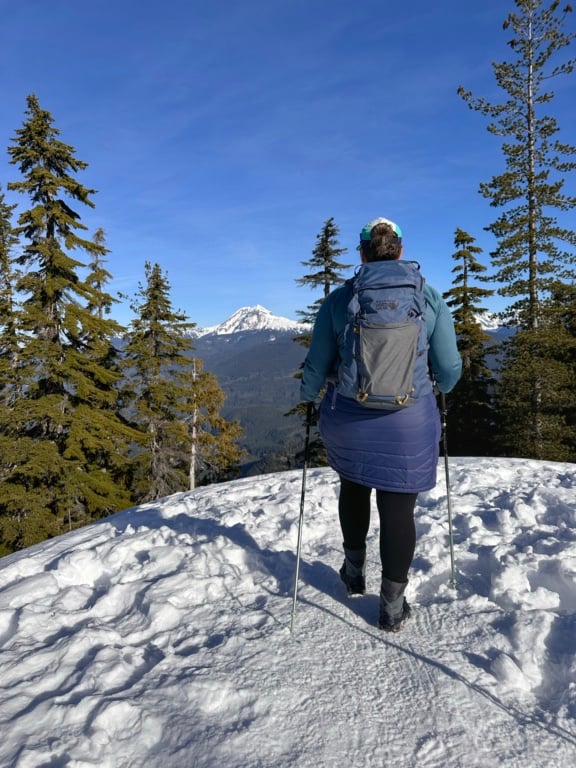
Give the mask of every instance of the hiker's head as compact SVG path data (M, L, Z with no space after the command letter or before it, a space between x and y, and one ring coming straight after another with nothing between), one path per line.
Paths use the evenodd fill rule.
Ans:
M390 220L383 218L377 218L372 221L363 228L360 234L360 242L359 249L361 254L362 260L367 262L389 260L396 260L400 258L402 254L402 233L400 227Z

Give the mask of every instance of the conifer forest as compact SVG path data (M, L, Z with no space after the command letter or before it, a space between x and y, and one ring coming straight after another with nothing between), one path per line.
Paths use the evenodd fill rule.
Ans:
M82 185L82 173L88 165L57 127L57 120L34 93L23 97L23 115L15 115L13 137L7 149L12 176L0 180L0 557L138 504L204 484L229 480L240 475L242 423L221 416L225 397L217 379L194 353L193 320L172 304L170 278L159 263L143 262L141 284L129 304L135 318L125 327L113 319L117 298L109 289L114 254L108 250L104 229L89 232L83 221L84 211L95 208L95 191ZM485 229L495 238L496 248L486 255L477 244L477 234L464 231L455 220L452 287L443 295L453 314L463 365L463 377L447 398L449 449L454 455L519 457L576 462L576 231L572 228L576 197L568 192L576 169L576 145L561 141L554 113L554 81L574 76L573 35L564 28L572 6L538 0L517 0L504 22L510 59L491 65L501 99L489 100L455 83L454 96L477 114L478 130L487 130L502 139L499 173L472 181L491 209ZM315 302L296 312L309 329L325 296L342 282L346 249L339 246L339 227L333 217L322 223L309 259L300 255L304 273L297 283L318 292ZM495 292L507 303L498 323L510 330L496 346L480 322ZM311 461L324 463L321 440L314 438ZM307 348L311 335L305 331L293 341Z

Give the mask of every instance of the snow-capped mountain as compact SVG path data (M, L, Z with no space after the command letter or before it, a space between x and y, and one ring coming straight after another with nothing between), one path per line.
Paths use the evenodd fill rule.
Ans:
M258 471L274 471L279 465L286 466L286 447L302 431L300 418L285 415L299 402L299 380L295 377L302 364L306 350L294 340L309 328L287 318L276 316L261 305L239 308L221 324L194 331L194 355L203 360L204 368L215 375L226 397L222 412L224 418L238 420L243 427L242 448L246 451L245 464L251 467L255 462L266 461L266 466L258 464ZM273 457L278 453L283 455L278 461Z
M217 325L195 330L195 335L199 337L210 335L218 336L250 331L273 330L295 332L301 332L307 327L302 324L287 318L275 315L263 306L256 305L251 307L243 307L234 312L228 319Z
M498 315L495 313L486 311L488 312L481 313L476 316L476 319L484 331L497 331L501 326Z
M240 308L220 324L201 328L194 328L193 335L197 338L208 336L221 336L252 331L279 331L295 333L302 333L310 329L309 325L284 317L276 315L260 304L253 306ZM501 327L497 313L488 312L477 315L477 321L485 331L499 331Z

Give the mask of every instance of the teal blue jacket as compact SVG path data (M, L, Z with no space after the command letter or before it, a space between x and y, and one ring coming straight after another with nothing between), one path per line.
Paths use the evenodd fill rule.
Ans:
M323 302L320 308L314 325L311 344L305 360L301 383L300 396L303 401L314 401L329 378L334 377L338 369L339 347L343 340L347 314L347 307L351 297L352 288L348 283L333 290ZM448 392L455 386L461 375L462 363L457 344L452 315L440 293L429 285L425 283L424 292L426 303L426 322L429 348L428 352L430 368L436 386L442 392Z

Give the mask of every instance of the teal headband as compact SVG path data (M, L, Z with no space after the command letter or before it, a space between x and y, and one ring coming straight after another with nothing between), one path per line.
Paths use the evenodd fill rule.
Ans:
M396 236L401 239L402 237L402 231L398 225L390 220L381 217L373 220L363 227L360 234L360 240L370 242L372 229L378 224L383 223L391 227Z

